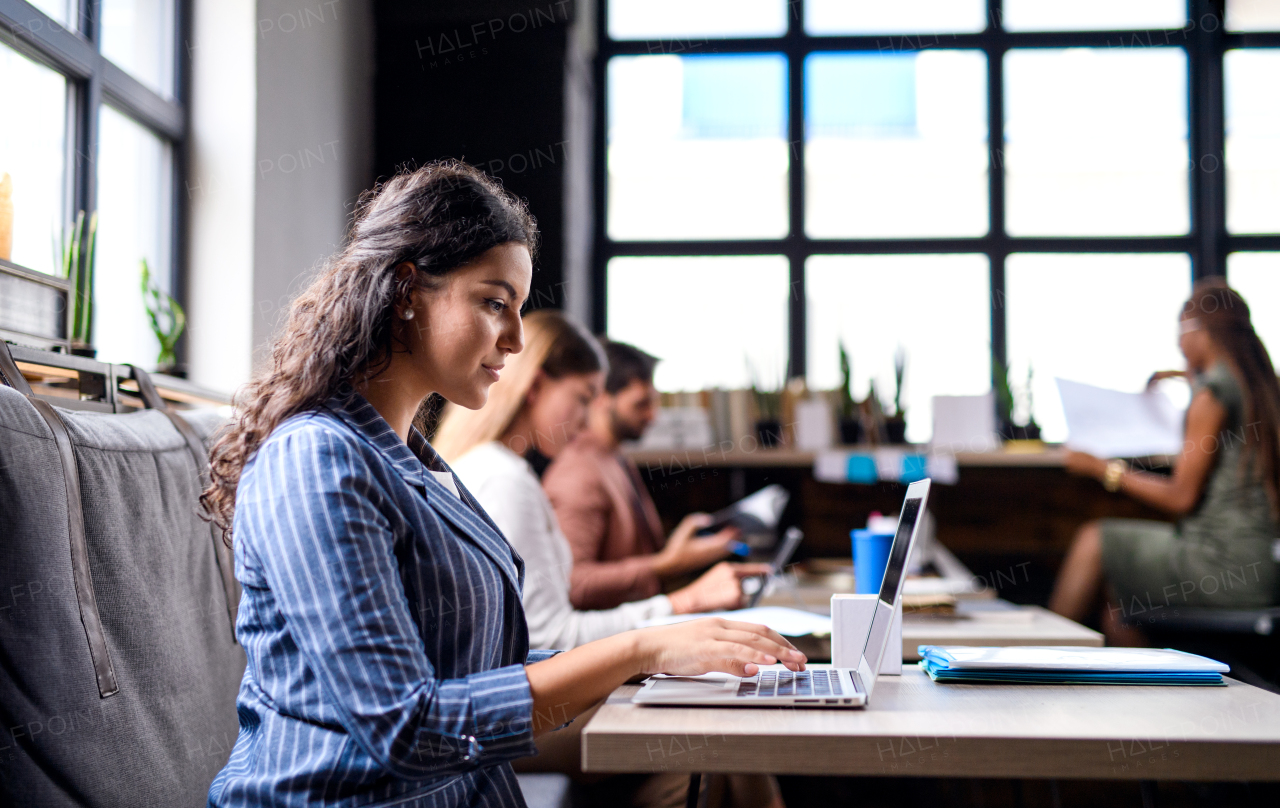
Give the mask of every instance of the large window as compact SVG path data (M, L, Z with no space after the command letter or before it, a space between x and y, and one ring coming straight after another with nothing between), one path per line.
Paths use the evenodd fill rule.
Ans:
M104 361L154 365L159 347L150 331L140 289L141 263L145 260L159 286L177 296L178 261L176 193L184 116L180 98L179 18L186 5L178 0L38 0L0 4L0 87L4 87L4 115L0 130L0 180L8 173L13 209L11 263L40 272L61 274L56 247L81 211L98 214L93 344Z
M748 360L777 377L776 365L824 390L837 385L839 343L852 354L854 394L892 391L894 353L906 352L905 403L910 440L930 438L932 395L984 393L1001 367L1016 387L1015 421L1026 419L1029 402L1048 439L1065 437L1054 377L1137 391L1152 371L1179 365L1173 323L1195 277L1228 273L1261 318L1271 316L1280 275L1280 5L1270 0L1228 0L1223 19L1211 0L1046 3L1041 0L748 0L600 0L600 98L594 327L641 345L671 362L658 384L668 390L740 385Z

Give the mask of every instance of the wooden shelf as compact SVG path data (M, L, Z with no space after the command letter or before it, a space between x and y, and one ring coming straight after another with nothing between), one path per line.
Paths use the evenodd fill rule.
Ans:
M754 451L731 450L723 452L713 445L702 449L687 448L663 450L626 450L625 454L637 463L641 469L704 468L812 468L816 452L789 449L762 449ZM1026 468L1060 468L1064 466L1067 450L1059 445L1050 445L1044 451L1036 452L1002 450L990 452L962 452L955 455L958 467ZM1144 467L1168 467L1173 458L1163 456L1142 459ZM913 453L928 453L928 447L921 445L882 447ZM831 450L872 453L876 449L870 446L841 446Z

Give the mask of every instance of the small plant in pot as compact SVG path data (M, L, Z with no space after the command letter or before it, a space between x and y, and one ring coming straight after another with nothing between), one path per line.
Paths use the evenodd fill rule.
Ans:
M998 428L1001 439L1007 441L1040 440L1040 426L1035 422L1031 392L1032 370L1029 365L1026 388L1024 392L1027 404L1028 420L1026 424L1015 423L1013 412L1015 403L1015 390L1009 379L1009 368L1003 363L997 361L993 367L993 382L995 386Z
M747 367L750 380L750 388L756 412L756 432L760 447L767 449L780 448L782 444L782 426L780 421L783 394L779 384L766 390L759 380L751 363L747 359Z
M176 369L175 346L185 327L185 313L177 301L158 287L151 276L147 262L144 258L141 262L141 290L151 329L160 345L156 368L156 372L174 375L180 375Z
M1041 427L1036 421L1034 411L1034 399L1032 386L1033 378L1033 367L1028 363L1026 382L1023 391L1026 405L1027 419L1025 426L1018 427L1022 433L1021 438L1028 440L1041 440Z
M895 354L894 361L895 387L893 402L895 412L885 420L885 427L888 444L902 444L906 442L905 434L906 430L905 409L902 403L903 384L905 375L906 356L903 348L899 346Z
M838 391L839 399L839 430L841 443L847 445L857 445L862 439L862 425L858 406L852 396L852 374L851 359L842 340L839 344L839 356L841 379L841 385Z
M91 357L96 356L96 351L90 343L93 327L93 295L96 252L96 239L97 217L96 212L86 216L84 211L79 211L74 222L63 232L61 240L55 247L57 262L70 285L68 313L68 332L72 354Z

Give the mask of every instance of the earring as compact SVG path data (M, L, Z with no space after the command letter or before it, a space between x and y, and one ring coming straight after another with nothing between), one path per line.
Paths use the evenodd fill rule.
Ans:
M403 311L401 315L402 319L407 320L413 320L415 316L415 312L412 308L408 308Z

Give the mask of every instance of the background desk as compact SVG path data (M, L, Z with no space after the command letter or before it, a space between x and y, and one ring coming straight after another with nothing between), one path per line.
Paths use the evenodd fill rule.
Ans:
M957 607L958 613L955 617L905 613L903 622L902 653L904 661L917 661L920 657L917 650L920 645L959 645L1004 646L1044 645L1102 647L1105 641L1102 634L1038 606L1014 606L1008 611L967 611L971 606L992 604L993 600L987 598L974 605L961 599ZM761 599L761 605L783 606L830 614L830 598L835 590L830 586L805 582L803 576L795 587L780 587ZM801 647L814 661L830 661L830 642L806 642Z
M1280 781L1280 696L1233 681L1223 688L966 685L936 685L916 666L908 666L901 677L881 677L866 710L644 707L629 703L638 685L620 687L584 728L581 740L585 772L699 772L960 777L1059 778Z
M1167 520L1166 516L1123 495L1107 493L1097 481L1068 475L1063 466L1064 452L1052 451L1038 454L974 453L957 455L959 478L956 485L935 485L930 494L930 509L937 518L937 538L974 573L998 591L998 596L1019 603L1046 603L1062 558L1077 529L1087 521L1110 516ZM849 556L849 529L865 525L869 512L897 513L906 487L892 483L864 485L817 482L812 475L813 453L784 450L738 451L706 454L698 449L631 453L669 531L689 512L715 510L770 483L780 483L793 494L782 521L802 528L807 536L797 558Z

